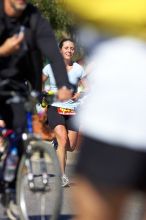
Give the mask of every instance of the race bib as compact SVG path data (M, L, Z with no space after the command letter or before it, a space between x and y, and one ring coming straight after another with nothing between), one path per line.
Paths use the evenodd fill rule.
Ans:
M76 113L74 109L71 109L59 107L57 109L59 114L64 115L75 115Z

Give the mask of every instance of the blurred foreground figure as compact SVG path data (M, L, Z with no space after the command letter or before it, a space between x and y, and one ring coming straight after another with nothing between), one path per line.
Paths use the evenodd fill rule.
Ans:
M74 193L77 215L76 219L91 220L118 220L123 219L123 209L125 202L130 195L135 192L141 192L145 197L146 181L146 44L145 40L146 34L146 30L145 26L146 20L146 1L140 0L139 1L133 0L91 0L80 1L74 0L65 0L64 4L84 20L92 23L98 31L97 38L92 45L92 52L88 61L93 62L92 70L89 75L89 85L90 91L86 102L81 109L78 120L81 124L84 137L82 144L75 171L77 180L77 186ZM144 220L144 213L137 210L137 219ZM136 219L136 218L124 217L124 219Z

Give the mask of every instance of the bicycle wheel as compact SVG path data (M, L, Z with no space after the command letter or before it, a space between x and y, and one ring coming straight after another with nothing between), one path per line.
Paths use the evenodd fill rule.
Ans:
M56 153L51 143L47 142L39 141L32 141L28 144L26 153L23 155L19 166L17 178L17 184L16 191L17 203L19 207L20 215L20 220L29 220L33 216L37 217L42 220L46 220L48 219L53 220L57 220L60 212L62 200L61 176L59 163L57 158Z

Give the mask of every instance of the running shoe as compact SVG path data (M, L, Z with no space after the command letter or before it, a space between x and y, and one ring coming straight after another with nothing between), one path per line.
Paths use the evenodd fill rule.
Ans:
M65 174L62 176L62 187L64 187L69 186L69 182L70 184L69 179Z

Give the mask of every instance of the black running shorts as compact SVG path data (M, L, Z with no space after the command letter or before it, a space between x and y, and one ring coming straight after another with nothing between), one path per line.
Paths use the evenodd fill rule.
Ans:
M62 115L58 113L57 108L58 107L50 106L48 108L48 124L51 129L53 129L58 125L63 125L65 126L67 130L75 131L79 131L78 130L73 124L73 122L75 115L69 115L71 116L66 115Z
M124 147L113 145L97 140L92 139L84 136L75 170L76 174L86 178L97 188L102 187L106 187L106 188L110 187L119 188L119 187L124 188L133 188L142 190L146 189L146 152L129 149L126 146Z

